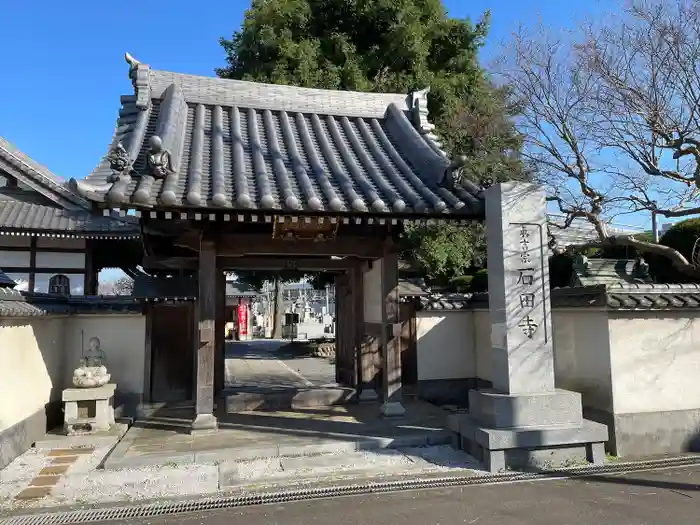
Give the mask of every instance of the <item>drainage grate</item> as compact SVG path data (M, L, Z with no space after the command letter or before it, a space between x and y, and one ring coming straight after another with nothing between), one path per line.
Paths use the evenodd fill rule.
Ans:
M0 525L65 525L152 517L274 503L281 503L341 496L386 493L395 491L493 484L556 478L572 478L608 474L626 473L653 469L700 465L700 456L684 456L680 457L635 462L610 464L599 466L587 466L573 467L539 473L528 473L512 472L481 476L456 476L380 482L371 482L346 486L302 489L178 502L152 504L136 506L24 515L0 519Z

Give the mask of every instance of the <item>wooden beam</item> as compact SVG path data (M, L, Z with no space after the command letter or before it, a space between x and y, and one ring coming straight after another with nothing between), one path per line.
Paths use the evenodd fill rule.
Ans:
M353 264L353 260L348 258L344 259L331 259L327 257L311 258L287 257L252 257L217 257L217 263L219 267L228 270L277 270L300 271L333 271L342 272L347 270Z
M98 271L95 265L94 251L97 246L90 239L86 239L85 251L85 295L97 295L98 291Z
M218 256L217 261L217 268L234 271L239 270L277 270L318 271L345 271L355 264L356 259L331 259L327 257L310 258L288 257L230 257ZM198 267L198 259L194 257L162 257L145 255L143 261L143 268L158 270L158 269L178 271L178 270L195 271Z
M221 234L218 239L218 252L220 256L239 257L251 255L265 256L269 255L292 256L353 256L363 258L378 258L382 256L383 238L377 237L338 237L332 241L316 242L309 240L284 240L274 239L266 235L243 235Z
M199 251L198 304L199 314L197 344L195 360L196 361L195 418L191 427L192 432L217 430L218 424L214 413L214 381L216 338L215 334L217 297L216 288L217 283L216 254L216 245L211 239L202 238Z

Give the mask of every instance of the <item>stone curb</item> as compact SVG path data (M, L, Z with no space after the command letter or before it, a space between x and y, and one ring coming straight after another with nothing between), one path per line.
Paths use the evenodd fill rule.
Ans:
M297 445L289 445L255 448L240 448L220 449L211 451L155 454L150 454L139 457L123 458L124 454L130 445L129 441L122 440L104 462L104 470L110 470L131 469L148 466L155 466L199 464L208 464L229 461L244 461L267 458L311 456L315 455L384 449L393 449L450 444L451 434L445 430L428 435L420 434L403 436L395 438L363 438L351 441L318 444L301 446Z

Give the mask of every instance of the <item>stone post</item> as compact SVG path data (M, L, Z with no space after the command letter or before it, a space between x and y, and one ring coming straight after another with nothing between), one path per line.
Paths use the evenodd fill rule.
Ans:
M492 366L491 379L494 389L504 393L517 394L554 391L554 370L548 261L546 205L544 193L531 185L501 184L489 189L486 193L488 248L487 257L488 267L489 314L491 326Z
M491 378L493 389L469 392L470 414L450 418L450 429L457 433L456 441L471 454L484 461L492 472L511 466L578 457L582 450L589 461L600 462L604 458L603 442L608 440L607 426L582 419L581 394L555 388L549 276L548 268L549 256L545 194L537 187L529 184L510 182L496 185L486 190L486 224L488 240L488 289L491 330Z

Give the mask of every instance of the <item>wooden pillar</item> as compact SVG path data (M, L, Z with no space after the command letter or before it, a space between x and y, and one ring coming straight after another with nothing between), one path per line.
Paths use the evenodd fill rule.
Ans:
M342 276L336 276L334 282L336 292L335 309L334 313L336 322L335 327L335 342L336 348L335 371L335 379L336 383L342 384L342 372L344 356L345 351L344 346L345 341L343 335L344 335L343 328L344 324L342 320L343 316L343 300L344 294L343 281Z
M36 280L36 263L37 241L37 236L32 236L30 240L30 254L28 282L28 292L33 293L35 288Z
M217 269L216 278L216 300L215 339L215 360L214 364L215 368L214 378L215 384L215 397L219 397L225 386L225 350L226 346L225 337L225 331L226 321L225 316L226 294L226 286L225 275L223 271Z
M401 331L399 308L398 283L398 257L396 252L387 250L382 260L381 277L383 299L381 341L383 365L382 390L383 404L381 408L382 414L388 417L402 416L405 412L402 402L401 361L400 335Z
M85 239L86 244L85 249L86 258L85 263L85 285L84 294L90 296L94 296L98 294L98 271L94 263L94 252L97 247L97 243L89 239Z
M216 287L217 283L216 250L215 243L209 239L203 238L200 244L198 284L198 335L195 339L197 345L195 359L196 364L195 393L195 418L191 427L192 432L216 430L218 426L214 411L214 380L216 341L215 321L216 317Z
M152 305L147 302L144 307L145 323L145 345L144 368L143 402L148 403L152 402L152 345L153 325L154 309Z
M360 263L352 267L350 271L350 279L353 292L352 299L354 330L354 357L357 363L358 387L359 391L358 400L362 402L376 401L378 396L374 379L376 373L373 353L371 347L366 340L365 331L364 308L364 289L363 268Z
M357 346L356 339L357 338L356 321L356 316L357 312L354 303L357 292L355 288L352 276L351 271L345 273L346 289L346 306L345 321L346 325L345 329L346 337L346 356L348 367L347 375L345 379L348 386L356 389L359 385L358 378L358 362L356 350Z

